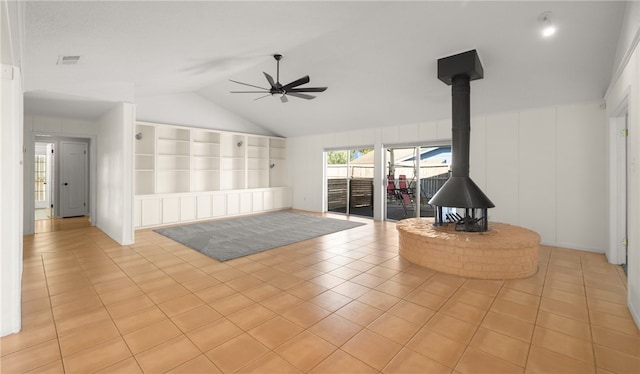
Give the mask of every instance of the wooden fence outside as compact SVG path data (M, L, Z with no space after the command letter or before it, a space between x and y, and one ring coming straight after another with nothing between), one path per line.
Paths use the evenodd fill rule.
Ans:
M352 178L349 183L350 187L350 203L351 207L365 207L373 205L373 178ZM328 210L334 210L345 209L347 205L347 178L332 178L328 180ZM434 176L421 179L421 189L422 201L425 202L432 198L433 196L449 178L449 173L444 173Z

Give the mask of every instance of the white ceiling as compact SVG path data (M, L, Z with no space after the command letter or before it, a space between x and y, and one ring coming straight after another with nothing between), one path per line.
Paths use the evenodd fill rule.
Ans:
M436 59L476 48L485 70L485 79L472 82L472 115L602 98L610 80L625 3L609 1L564 2L487 2L483 1L411 2L382 1L374 2L277 2L149 1L133 2L89 1L85 2L29 1L25 6L25 107L32 112L68 111L70 116L98 117L106 108L95 102L129 101L151 96L193 92L279 135L291 136L430 121L450 117L450 89L436 78ZM309 101L293 98L283 105L276 96L254 101L256 94L232 94L228 91L246 88L228 81L232 79L265 87L264 70L275 77L274 53L282 53L280 81L284 84L308 74L311 78L310 86L329 86L328 90ZM541 38L537 16L550 9L558 31L552 39ZM81 63L71 66L55 65L59 55L82 55Z

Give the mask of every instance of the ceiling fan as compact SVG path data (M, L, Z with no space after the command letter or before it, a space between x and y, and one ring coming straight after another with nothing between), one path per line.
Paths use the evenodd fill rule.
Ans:
M266 88L233 80L229 81L240 84L260 89L263 91L231 91L231 93L266 93L266 95L253 99L256 100L273 95L280 95L280 99L284 103L288 102L287 96L291 96L309 100L313 99L317 96L306 94L312 92L324 92L328 87L298 87L310 82L310 79L308 75L294 81L283 86L279 81L279 63L283 56L279 54L274 54L273 56L277 63L277 73L275 82L272 76L265 72L263 72L271 88Z

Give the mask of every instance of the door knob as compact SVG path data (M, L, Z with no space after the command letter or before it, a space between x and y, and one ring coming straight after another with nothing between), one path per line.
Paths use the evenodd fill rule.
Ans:
M65 186L67 186L69 184L65 182L65 183L62 184Z

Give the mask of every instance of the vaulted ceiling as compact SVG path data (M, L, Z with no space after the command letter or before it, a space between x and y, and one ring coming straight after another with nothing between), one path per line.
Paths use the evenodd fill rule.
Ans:
M450 117L450 89L436 78L436 59L476 48L485 70L485 79L472 82L472 114L489 113L602 98L610 81L625 3L612 1L558 2L413 1L239 2L199 1L89 1L85 2L29 1L25 5L24 85L27 109L43 114L64 111L83 117L98 116L112 101L133 101L160 95L193 93L276 134L291 136L430 121ZM259 94L233 94L228 91L247 88L228 81L235 80L266 87L263 71L275 76L274 53L282 53L280 80L283 84L308 74L311 78L310 86L329 86L313 100L292 99L283 104L277 96L254 100ZM543 11L551 11L558 32L551 38L542 38L538 18ZM60 55L81 55L78 65L55 65Z

